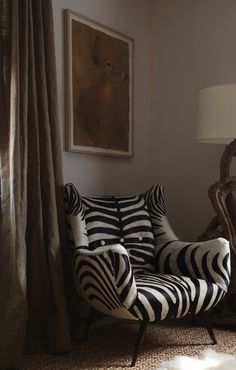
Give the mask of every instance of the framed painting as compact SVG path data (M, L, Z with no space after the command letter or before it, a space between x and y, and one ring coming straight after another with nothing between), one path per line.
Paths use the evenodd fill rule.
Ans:
M129 157L133 156L133 54L134 40L129 37L81 15L69 10L64 10L65 32L65 147L67 151L78 152L111 156Z

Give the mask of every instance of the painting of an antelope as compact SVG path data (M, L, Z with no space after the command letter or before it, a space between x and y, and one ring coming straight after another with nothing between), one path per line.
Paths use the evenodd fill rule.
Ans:
M93 154L111 155L128 157L132 156L133 120L133 39L125 36L70 11L66 11L66 26L67 30L66 37L69 58L66 64L67 81L66 98L68 112L66 121L67 141L67 150L72 151L80 151Z

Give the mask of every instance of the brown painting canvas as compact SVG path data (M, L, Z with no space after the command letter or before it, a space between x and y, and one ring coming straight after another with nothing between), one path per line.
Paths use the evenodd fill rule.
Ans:
M67 149L71 151L77 151L96 154L124 156L128 157L132 155L133 117L133 74L132 68L133 64L133 40L125 36L70 11L66 11L66 40L68 44L68 53L69 59L66 64L67 81L66 98L67 102L66 106L69 111L66 122Z

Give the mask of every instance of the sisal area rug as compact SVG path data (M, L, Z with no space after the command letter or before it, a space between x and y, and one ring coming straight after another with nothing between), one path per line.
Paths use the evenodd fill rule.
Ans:
M104 369L117 370L131 370L130 365L134 342L137 331L137 324L123 320L106 326L102 328L91 330L88 337L75 343L72 352L62 355L36 355L26 356L24 370L100 370ZM196 327L188 323L176 321L173 323L163 324L150 324L147 331L143 344L142 350L136 363L134 370L154 370L161 362L169 360L178 355L195 356L205 349L212 348L216 351L236 355L236 331L217 329L215 332L219 344L211 347L211 340L205 328ZM195 370L192 366L187 370Z
M186 356L178 356L168 361L163 362L154 370L214 370L236 370L236 356L228 354L223 353L219 353L211 349L207 349L199 354L200 355L192 357Z

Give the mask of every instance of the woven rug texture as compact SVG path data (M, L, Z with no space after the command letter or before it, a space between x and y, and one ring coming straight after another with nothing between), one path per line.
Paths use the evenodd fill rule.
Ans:
M133 349L134 342L138 327L137 323L134 323L123 320L102 328L91 330L87 337L74 344L73 349L70 353L62 355L30 355L26 356L25 363L23 370L88 370L92 369L97 370L105 369L116 370L131 370L130 365ZM236 329L214 329L219 344L211 346L211 340L206 329L188 324L180 324L172 323L162 324L150 324L143 342L142 349L135 366L133 370L152 370L163 361L167 361L177 355L183 355L192 356L196 355L207 348L212 348L216 351L236 355Z

